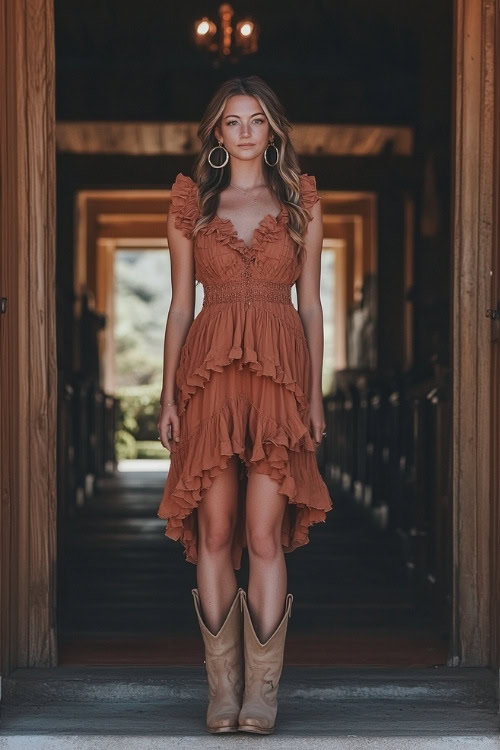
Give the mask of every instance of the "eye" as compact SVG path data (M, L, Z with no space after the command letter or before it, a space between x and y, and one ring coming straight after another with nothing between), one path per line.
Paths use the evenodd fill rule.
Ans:
M259 123L260 124L264 122L265 121L261 118L255 118L253 122L255 123ZM226 122L227 125L237 124L239 122L235 120L231 120Z

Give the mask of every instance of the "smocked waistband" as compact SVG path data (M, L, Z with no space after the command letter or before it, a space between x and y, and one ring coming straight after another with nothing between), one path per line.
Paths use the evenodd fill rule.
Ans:
M254 302L267 301L288 304L292 304L291 293L291 285L278 283L259 279L245 279L241 280L233 280L210 285L204 285L204 297L203 306L207 305L228 302L242 302L248 305Z

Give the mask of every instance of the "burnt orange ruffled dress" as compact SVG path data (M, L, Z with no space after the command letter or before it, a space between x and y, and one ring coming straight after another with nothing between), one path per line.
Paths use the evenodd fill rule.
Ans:
M294 243L287 231L288 212L284 205L278 217L268 214L256 227L250 248L239 238L231 221L217 216L196 235L194 242L195 275L204 287L203 307L192 323L181 350L176 376L176 398L180 423L180 442L172 442L171 463L158 513L159 518L167 520L165 536L184 544L186 561L197 564L197 508L215 477L222 473L233 453L240 457L238 513L232 548L233 569L240 569L242 551L247 545L245 531L245 490L249 472L265 473L276 481L278 492L287 496L288 502L281 529L281 540L284 551L289 552L309 542L309 526L324 521L332 505L328 490L319 472L314 443L307 427L310 384L310 356L301 319L291 300L291 288L301 273L294 253ZM175 224L189 238L198 215L196 183L189 177L179 173L172 188L170 210L175 214ZM302 206L308 210L319 198L314 177L303 173L300 177Z

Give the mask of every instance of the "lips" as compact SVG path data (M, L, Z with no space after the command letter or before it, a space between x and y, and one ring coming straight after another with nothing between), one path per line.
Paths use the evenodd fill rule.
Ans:
M252 143L247 143L249 144L239 144L239 147L250 147L256 145Z

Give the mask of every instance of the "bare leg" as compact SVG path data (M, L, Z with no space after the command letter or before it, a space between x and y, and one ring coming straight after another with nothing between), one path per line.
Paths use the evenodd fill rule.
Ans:
M285 599L287 591L287 572L281 540L281 529L283 517L288 501L286 496L277 492L277 483L267 475L253 472L248 477L246 504L246 532L250 566L248 596L248 605L257 635L263 644L275 630L283 615Z
M199 534L198 547L197 582L205 623L215 636L222 625L236 594L238 588L231 557L232 540L236 522L238 489L237 458L234 454L223 473L216 477L197 509Z

